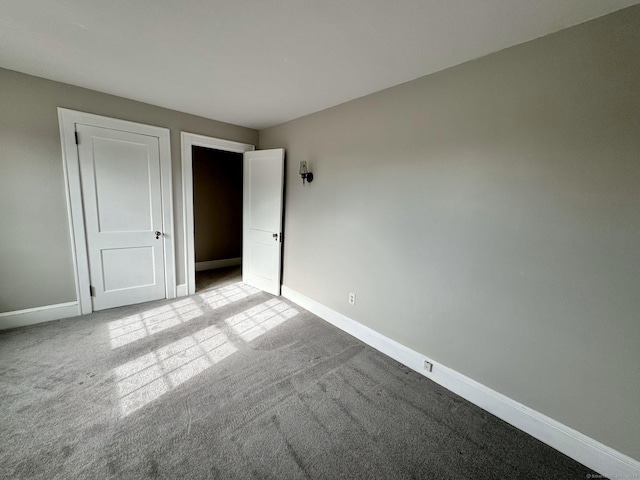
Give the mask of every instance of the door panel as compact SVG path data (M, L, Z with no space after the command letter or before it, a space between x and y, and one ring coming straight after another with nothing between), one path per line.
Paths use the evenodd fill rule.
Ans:
M154 231L163 231L159 141L157 137L92 126L77 124L76 128L80 139L78 147L90 275L94 293L92 300L95 310L165 298L163 237L156 238Z
M159 171L150 172L149 157L147 145L93 137L93 143L98 219L98 227L100 232L115 232L151 230L153 220L151 216L151 195L156 193L150 184L151 176L159 176ZM126 175L117 173L126 171Z
M250 192L250 208L251 214L249 227L254 230L261 231L274 231L275 228L279 234L279 218L274 217L280 213L281 194L280 187L282 180L282 170L277 157L269 158L259 155L257 155L265 151L257 151L255 152L249 152L250 162L249 188Z
M250 273L266 278L272 277L271 268L277 260L275 254L273 246L275 242L271 235L261 235L268 238L260 239L261 236L259 232L254 232L251 236L250 241L248 244L250 249L249 256L254 260L250 264L248 269Z
M103 249L101 253L102 257L102 265L104 285L105 292L141 286L152 285L155 283L154 261L154 247L135 247L131 248Z
M284 163L284 149L278 149L248 152L244 153L243 245L243 282L275 295L280 295L281 280L282 214Z

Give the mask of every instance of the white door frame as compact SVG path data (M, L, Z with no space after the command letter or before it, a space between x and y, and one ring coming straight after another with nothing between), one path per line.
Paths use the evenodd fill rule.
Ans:
M248 144L195 134L185 132L181 132L182 172L182 182L184 214L185 254L184 252L186 279L186 288L184 294L191 295L195 293L195 251L194 228L193 187L192 146L199 146L219 150L240 153L255 150L255 145Z
M146 125L67 109L58 107L58 113L62 152L63 167L67 202L77 296L79 303L79 314L87 314L93 312L90 290L90 278L81 184L78 152L75 135L77 123L116 130L126 131L156 137L159 141L162 202L164 264L165 288L166 298L176 298L174 239L173 200L171 170L170 130L166 128Z

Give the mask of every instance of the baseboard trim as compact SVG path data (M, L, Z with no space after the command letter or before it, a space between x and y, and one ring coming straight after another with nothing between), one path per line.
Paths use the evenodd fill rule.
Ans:
M0 313L0 330L15 328L56 320L80 315L79 306L78 301L56 304L10 312Z
M640 462L597 441L474 380L423 355L288 287L283 285L281 295L324 320L435 382L566 455L605 477L616 478L640 478ZM427 372L423 367L425 359L433 364L433 372Z
M242 257L237 257L235 258L231 258L218 260L199 262L195 262L195 271L202 271L215 269L241 265Z
M178 284L176 288L176 296L179 297L187 296L188 294L187 284Z

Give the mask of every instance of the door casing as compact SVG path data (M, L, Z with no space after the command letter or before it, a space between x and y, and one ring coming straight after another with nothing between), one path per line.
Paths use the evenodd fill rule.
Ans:
M90 289L90 280L86 233L79 164L79 159L75 136L76 124L82 124L137 133L157 137L159 142L162 203L163 238L165 290L166 298L176 298L174 239L173 198L171 171L170 132L167 128L146 125L58 107L58 112L65 186L69 220L77 298L79 302L79 314L87 314L93 312Z
M256 150L254 145L237 142L211 137L185 132L181 132L182 181L185 246L184 256L185 260L185 277L186 283L184 291L179 293L183 295L191 295L195 293L195 250L194 227L193 186L192 146L199 146L219 150L240 153Z

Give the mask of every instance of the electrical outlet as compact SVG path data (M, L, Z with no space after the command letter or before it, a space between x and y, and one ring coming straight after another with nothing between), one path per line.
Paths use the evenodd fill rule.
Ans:
M424 369L429 372L431 372L433 368L433 364L430 362L426 360L424 360Z
M356 300L356 296L355 293L349 293L349 299L348 297L349 304L354 305L355 305Z

